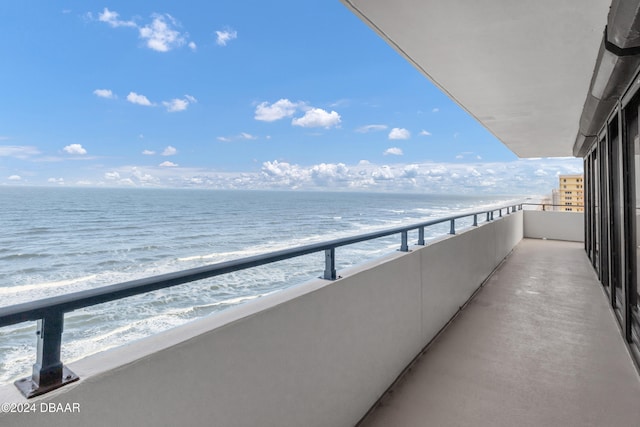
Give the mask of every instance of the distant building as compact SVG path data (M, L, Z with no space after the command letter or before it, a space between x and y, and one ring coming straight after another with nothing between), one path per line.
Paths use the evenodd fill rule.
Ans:
M559 175L559 186L558 191L560 210L565 211L584 212L584 191L583 184L584 186L583 175Z

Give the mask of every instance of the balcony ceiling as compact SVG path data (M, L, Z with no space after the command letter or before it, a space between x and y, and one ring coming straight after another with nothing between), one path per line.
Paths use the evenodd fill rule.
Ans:
M525 1L503 0L340 0L436 85L483 125L519 157L541 157L572 156L582 110L588 91L607 19L611 0L547 0Z

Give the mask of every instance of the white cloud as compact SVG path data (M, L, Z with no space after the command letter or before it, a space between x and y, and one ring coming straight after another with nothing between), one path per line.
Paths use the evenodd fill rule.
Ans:
M385 130L389 127L387 125L379 124L370 124L372 125L367 125L360 127L356 129L356 132L361 133L365 133L379 131Z
M52 177L47 180L48 183L63 185L65 183L63 178L54 178Z
M418 176L419 166L415 164L410 164L412 165L408 165L404 168L402 176L408 178L414 178Z
M419 135L424 136L430 136L433 135L429 132L425 130L422 130Z
M440 111L440 109L438 108L433 108L432 111L434 113L436 113Z
M108 172L104 174L104 178L108 180L119 180L120 178L120 174L116 171L112 171L114 172Z
M382 181L391 180L395 179L395 174L391 167L387 165L383 165L374 170L370 172L372 178L377 181L384 180Z
M428 175L441 175L447 172L447 167L446 167L442 164L435 164L427 168L426 173ZM454 168L449 168L452 169Z
M155 151L149 150L143 150L142 154L145 155L155 155L156 153Z
M385 150L386 151L382 154L387 155L396 155L400 156L403 155L403 150L397 147L392 147Z
M320 108L309 107L305 102L293 102L288 99L283 98L271 104L265 101L257 105L254 117L256 120L270 122L293 116L298 111L305 111L304 116L292 119L292 125L304 127L320 127L331 128L339 125L341 121L340 115L334 111L328 112Z
M407 129L401 128L393 128L390 132L388 136L389 140L405 140L410 138L410 133Z
M152 23L140 28L139 29L139 34L142 39L146 41L146 45L151 49L160 52L166 52L174 48L184 45L186 42L185 36L172 27L178 26L177 22L171 15L167 14L164 15L154 14Z
M162 156L172 156L177 154L177 149L172 146L167 146L162 153Z
M226 29L228 30L216 31L216 33L217 37L216 42L219 46L226 46L228 42L237 38L237 33L236 31L231 29Z
M112 92L111 90L105 89L97 89L93 92L96 96L109 99L115 99L116 97Z
M263 163L262 172L267 175L272 176L283 177L281 176L291 175L293 171L300 169L299 167L292 167L289 163L285 162L279 162L276 160L272 162L268 161Z
M241 132L240 134L233 136L219 136L216 138L218 141L225 142L231 142L235 140L256 140L259 138L258 137L251 134L245 132Z
M261 103L256 107L255 114L255 119L261 121L272 122L283 118L292 116L302 104L298 103L294 103L287 99L281 99L271 105L266 101Z
M304 116L300 118L294 118L291 125L305 127L318 127L331 128L339 125L341 121L340 115L334 111L328 112L319 108L311 108L305 112Z
M149 173L143 171L136 167L132 168L130 178L126 178L132 182L134 178L137 181L142 184L154 184L158 183L158 179L153 176ZM165 162L159 166L178 166L170 162Z
M189 104L189 102L185 99L174 99L170 101L163 101L162 103L166 108L168 112L177 112L186 110Z
M0 146L0 157L14 157L20 159L26 159L33 156L40 154L39 150L37 148L30 146Z
M119 19L119 15L116 11L111 11L105 7L103 12L98 16L98 20L106 23L115 28L118 27L137 27L136 23L132 21L125 21Z
M129 27L138 29L139 37L145 41L146 47L159 52L166 52L178 47L185 45L188 35L177 30L180 26L176 19L168 14L153 14L151 22L142 26L133 21L120 20L118 13L105 8L103 12L99 14L98 20L106 23L114 28L121 27ZM194 51L197 49L195 42L191 41L187 46ZM93 20L93 14L89 13L86 15L89 20Z
M256 172L222 172L206 168L177 167L175 163L165 162L160 166L140 166L103 169L98 176L82 177L89 183L107 182L111 185L169 187L194 187L216 189L254 189L320 190L327 189L343 191L368 191L479 194L515 194L519 197L549 193L558 183L556 173L582 173L582 159L567 159L541 159L534 161L524 159L508 162L481 163L476 161L440 163L429 162L411 163L394 162L384 165L363 161L353 165L341 163L326 163L303 165L275 160L262 163L260 170ZM118 172L121 179L105 180L104 173ZM539 169L546 171L549 175L539 177L534 173Z
M22 179L22 177L18 175L12 175L7 178L7 179L11 181L21 181Z
M168 112L177 112L186 110L188 106L192 103L196 103L197 99L190 95L184 95L186 96L182 99L177 98L170 101L163 101L162 104L166 107Z
M127 96L127 101L134 104L145 106L151 106L153 105L146 96L138 94L134 92L130 92Z
M338 182L348 181L349 177L349 169L344 163L330 164L321 163L310 168L310 178L318 185L329 185Z
M534 173L534 175L539 176L547 176L548 174L545 170L541 169L537 169Z
M69 154L76 155L83 155L87 154L87 152L85 148L83 148L81 144L71 144L67 146L65 146L63 150Z

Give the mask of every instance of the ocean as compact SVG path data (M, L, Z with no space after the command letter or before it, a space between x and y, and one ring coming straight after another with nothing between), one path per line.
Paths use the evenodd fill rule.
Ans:
M368 193L180 190L166 189L132 189L0 187L0 307L268 252L422 221L511 202L514 197ZM324 253L318 253L91 307L66 314L61 359L67 363L97 352L139 339L322 275L324 267ZM0 329L0 384L28 375L35 360L35 321ZM337 249L337 270L398 250L401 237L392 236ZM449 232L449 224L425 229L427 239ZM457 227L472 225L470 219Z

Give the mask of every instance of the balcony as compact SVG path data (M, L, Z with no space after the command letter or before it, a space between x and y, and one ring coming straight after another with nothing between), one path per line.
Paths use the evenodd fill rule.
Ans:
M560 241L523 239L503 264L449 326L433 343L360 425L369 427L376 426L473 425L498 426L631 426L640 424L640 382L606 297L580 243Z
M404 231L401 250L376 260L339 272L335 280L320 278L160 334L68 364L81 380L27 401L13 385L0 386L0 402L12 403L14 408L29 408L30 413L0 413L2 426L49 425L53 417L66 426L105 425L330 426L370 425L637 425L640 418L640 382L630 356L580 241L584 226L582 214L519 210L503 211L477 218L477 224L423 245L408 246ZM51 408L68 408L73 412L52 414Z

